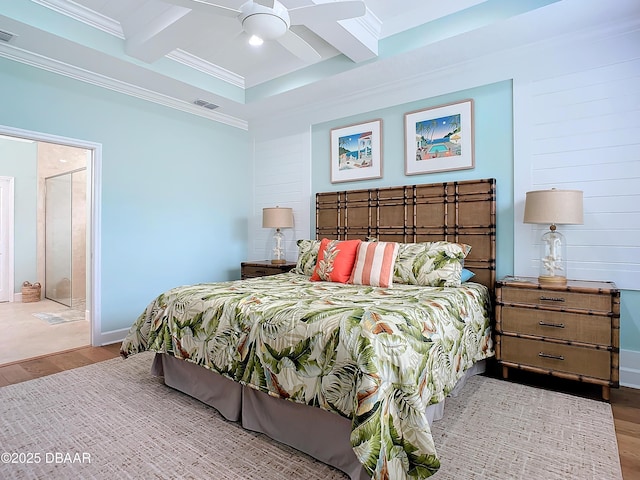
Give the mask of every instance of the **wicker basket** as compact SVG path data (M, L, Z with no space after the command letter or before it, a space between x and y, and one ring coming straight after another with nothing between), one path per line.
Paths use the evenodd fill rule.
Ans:
M41 287L40 283L36 283L32 284L26 280L22 286L22 303L26 303L37 302L41 300Z

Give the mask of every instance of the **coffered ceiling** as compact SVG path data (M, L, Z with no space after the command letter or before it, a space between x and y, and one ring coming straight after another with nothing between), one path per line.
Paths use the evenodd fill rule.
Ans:
M366 67L368 76L374 67L381 75L394 75L391 59L402 56L408 59L429 48L443 48L443 41L476 32L485 32L488 42L505 21L553 4L559 0L456 0L362 0L364 15L339 21L322 19L322 15L307 15L304 24L292 25L290 30L319 54L316 58L300 58L278 40L267 40L259 47L251 46L236 13L223 14L200 4L209 3L222 5L229 9L240 9L247 0L13 0L0 2L0 38L6 32L0 44L0 56L29 64L246 129L249 120L269 108L284 107L290 101L288 93L349 74L351 80ZM295 9L328 3L335 0L280 0L282 7L293 13ZM467 47L470 53L487 46L472 42ZM443 50L436 52L446 60L453 53ZM269 4L269 0L255 0L262 4ZM358 88L349 83L344 88Z

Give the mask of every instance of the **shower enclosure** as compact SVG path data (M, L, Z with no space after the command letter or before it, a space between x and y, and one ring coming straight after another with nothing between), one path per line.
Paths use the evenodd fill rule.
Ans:
M45 297L77 310L85 310L86 300L86 189L87 181L86 168L76 170L45 178Z

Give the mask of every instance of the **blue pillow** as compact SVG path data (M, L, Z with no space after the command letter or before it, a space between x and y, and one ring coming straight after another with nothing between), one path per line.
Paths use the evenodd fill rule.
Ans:
M475 272L474 274L472 271L465 269L463 269L461 273L461 282L463 283L468 281L473 277L475 276Z

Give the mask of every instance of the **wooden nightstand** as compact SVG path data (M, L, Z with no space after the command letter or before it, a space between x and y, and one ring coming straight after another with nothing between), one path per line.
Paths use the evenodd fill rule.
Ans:
M241 278L244 279L273 275L288 272L297 265L295 262L289 262L282 264L273 264L269 260L265 261L261 261L241 262Z
M507 379L510 367L572 380L602 385L602 398L609 400L611 387L619 388L619 337L620 293L613 282L601 282L568 280L566 285L541 285L535 277L506 277L496 283L496 326L495 330L496 358L502 367L502 376Z

